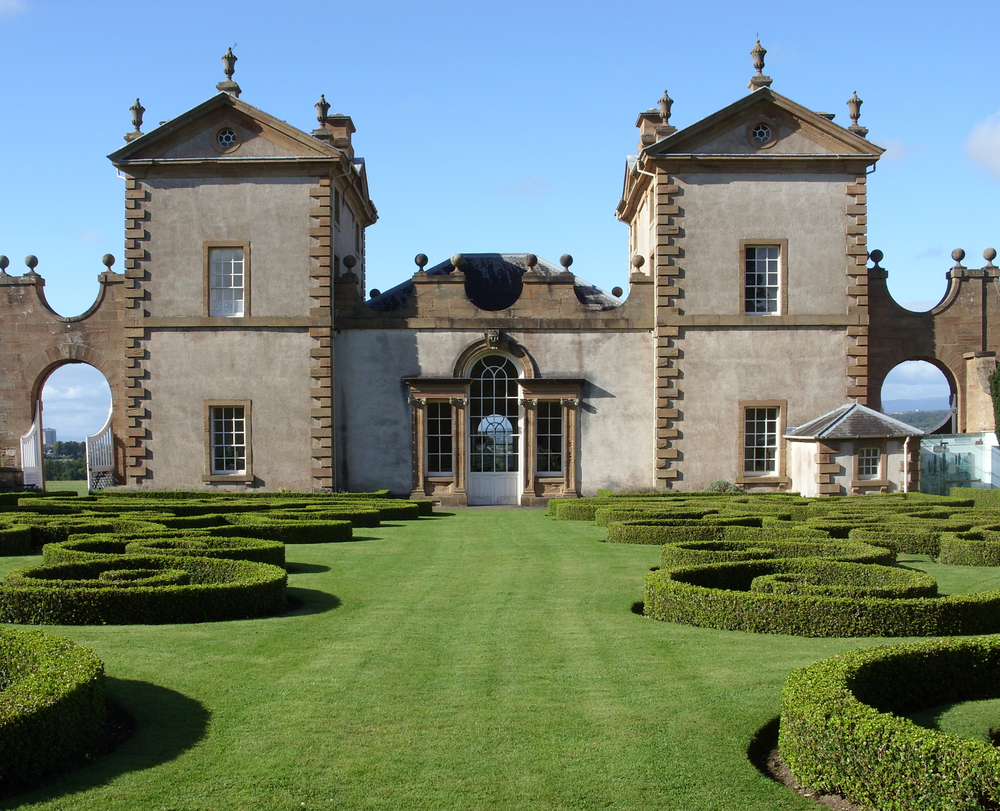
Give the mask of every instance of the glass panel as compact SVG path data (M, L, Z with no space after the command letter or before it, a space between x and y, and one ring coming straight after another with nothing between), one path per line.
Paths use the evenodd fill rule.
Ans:
M452 440L452 414L450 402L428 402L427 407L427 473L432 474L451 475L453 471Z
M776 472L778 415L778 407L767 408L746 408L745 413L744 436L744 474L749 475L758 475Z
M537 443L536 466L537 472L555 474L562 472L562 435L563 431L562 408L560 401L540 401L537 407Z
M246 473L246 436L245 413L243 407L216 407L211 409L212 453L212 472L216 474L239 473Z
M242 316L244 312L244 248L213 248L209 250L210 294L210 315L226 317Z
M864 479L866 478L870 479L877 478L879 473L881 452L879 448L868 447L866 448L860 448L858 463L859 478Z
M514 472L518 471L519 413L517 370L512 361L500 355L490 355L477 361L470 375L473 379L470 390L470 471L475 472Z
M779 269L780 251L778 246L748 246L745 250L745 314L778 314L778 300L780 277Z

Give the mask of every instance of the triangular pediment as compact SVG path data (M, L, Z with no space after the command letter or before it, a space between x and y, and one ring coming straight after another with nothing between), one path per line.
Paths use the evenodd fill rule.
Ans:
M778 156L788 157L817 155L878 158L884 150L849 130L767 88L762 88L692 125L676 132L645 149L644 154L654 157L677 155Z
M134 140L108 157L115 163L138 160L175 159L185 160L217 160L229 157L248 158L341 158L343 152L226 93L221 93L216 96Z

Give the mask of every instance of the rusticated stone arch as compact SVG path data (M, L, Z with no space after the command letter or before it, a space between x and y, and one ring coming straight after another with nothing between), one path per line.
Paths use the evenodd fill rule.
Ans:
M30 428L35 417L35 407L46 381L54 370L68 363L86 363L99 370L108 382L112 399L112 430L115 436L117 480L122 482L125 467L126 403L127 389L132 382L128 375L128 366L137 364L126 357L125 304L128 298L124 276L109 270L99 275L100 292L93 305L80 316L65 318L52 311L44 296L44 280L32 271L22 276L11 276L0 270L0 468L20 468L20 438Z
M900 362L915 360L930 362L943 372L952 389L956 410L956 430L961 433L994 429L985 404L990 394L982 382L995 365L995 356L1000 347L1000 268L993 265L990 257L983 268L966 268L961 263L965 252L955 251L956 265L948 271L948 289L942 301L928 312L912 312L898 305L887 290L887 271L880 267L881 253L873 252L874 267L869 269L868 284L869 299L867 405L881 409L881 388L886 376Z

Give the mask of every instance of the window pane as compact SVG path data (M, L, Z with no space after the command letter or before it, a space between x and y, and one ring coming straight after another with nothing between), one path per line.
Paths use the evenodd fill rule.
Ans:
M512 361L500 355L491 355L478 360L472 369L469 407L470 423L469 456L471 472L514 472L518 470L519 432L519 413L517 371Z
M244 248L210 248L209 253L210 295L210 312L212 316L234 317L244 315L245 288L244 279Z
M777 453L778 407L767 408L746 408L744 416L744 475L759 475L777 472Z
M775 314L779 312L778 299L780 280L780 250L778 246L747 246L745 250L745 314Z
M453 471L452 438L452 417L451 404L447 402L428 402L426 411L427 419L427 455L426 470L428 474L451 475Z
M557 401L542 401L537 404L536 469L538 473L562 473L562 434L563 430L562 409L561 403Z
M246 473L246 435L245 412L244 407L213 407L210 411L212 451L212 474Z

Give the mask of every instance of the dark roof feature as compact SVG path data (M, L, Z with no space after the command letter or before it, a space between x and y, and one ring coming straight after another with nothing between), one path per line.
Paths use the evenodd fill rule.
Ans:
M822 438L841 439L923 436L924 431L859 404L851 403L840 407L797 428L789 429L784 436L788 438L818 439Z
M532 269L527 263L528 254L481 253L477 254L462 254L465 260L459 269L465 275L465 292L471 303L478 308L487 311L499 311L511 307L519 298L523 289L523 276L527 271L543 277L562 275L568 272L540 258ZM574 290L578 299L587 309L599 311L613 309L623 303L620 299L581 279L574 277ZM412 294L414 284L411 279L369 300L366 305L379 312L391 312L404 306ZM455 271L450 261L444 261L426 271L428 275L446 275Z

